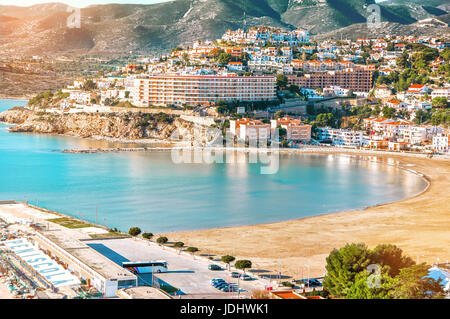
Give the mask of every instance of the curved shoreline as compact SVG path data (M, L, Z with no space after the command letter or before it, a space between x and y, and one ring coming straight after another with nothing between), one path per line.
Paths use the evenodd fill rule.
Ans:
M167 234L189 232L193 232L216 229L228 229L249 226L254 226L275 224L279 223L306 219L315 217L331 215L349 211L357 212L366 210L372 208L396 203L417 197L428 191L431 181L429 177L424 174L403 166L385 163L380 164L391 166L401 170L405 173L409 172L422 178L426 183L426 187L422 190L410 196L398 199L393 201L336 211L316 214L309 216L284 219L276 221L252 224L205 228L176 231ZM359 150L331 147L327 149L322 148L317 151L311 148L305 149L279 149L280 154L289 155L314 154L325 155L335 155L340 156L344 155L349 156L359 161L378 162L363 157L385 155L383 156L395 155L419 157L426 157L427 155L423 153L404 153L381 151ZM86 149L74 149L62 150L63 153L80 154L113 153L130 152L168 152L175 149L184 151L184 147L174 147L150 147L128 148ZM233 148L232 151L241 152L249 152L253 150L247 148ZM188 151L201 151L207 149L200 147L192 149L187 148ZM209 148L208 150L215 150L226 151L230 149L224 148ZM256 149L253 151L266 151L263 149Z
M2 95L0 93L0 100L10 100L23 101L27 101L34 97L33 96L33 95L28 96L24 95L25 96L20 96Z
M426 187L422 190L410 196L387 202L335 211L324 213L320 213L309 216L292 218L275 221L251 224L226 226L220 227L214 227L175 231L167 234L175 233L192 232L217 229L228 229L249 226L254 226L275 224L279 223L306 219L310 218L337 214L349 211L355 212L362 211L372 208L396 203L417 197L424 193L429 189L431 181L429 177L424 174L403 166L383 162L385 163L378 162L383 165L387 165L401 170L405 173L411 173L420 177L426 182ZM427 155L423 153L404 153L381 151L346 149L334 147L327 148L323 147L316 150L312 146L305 149L277 149L281 154L288 155L315 154L323 155L348 156L360 161L377 162L366 157L371 156L377 156L382 155L386 156L393 155L398 155L418 157L426 157ZM130 152L168 152L172 150L184 150L184 147L173 146L171 147L152 147L122 148L74 149L62 150L63 153L80 154L113 153ZM219 150L224 152L231 150L224 147L209 148L201 147L196 148L186 148L190 152L206 150L204 149L215 151ZM263 152L268 151L263 149L252 149L240 147L230 149L233 151L242 152L260 151Z
M316 217L326 216L348 212L358 212L377 207L393 204L412 199L421 195L428 191L431 185L431 181L429 177L419 172L400 166L388 163L380 163L383 165L392 166L404 172L402 173L410 173L416 175L421 178L426 182L426 187L422 190L410 196L387 202L364 206L324 213L319 213L309 216L297 217L279 220L279 221L266 222L251 224L217 227L202 228L169 232L165 233L166 235L189 232L199 232L207 230L223 230L242 227L255 226L259 226L277 224L285 222L299 221ZM294 153L289 155L313 154L326 155L318 152L302 152L300 153ZM358 156L369 156L367 155L358 155L350 155L359 161L374 162L370 160L362 158L355 158ZM344 152L342 153L338 153L332 154L337 156L344 155L348 155L348 154Z
M296 275L296 268L308 264L311 269L311 275L318 276L323 275L325 258L333 248L338 248L349 242L365 242L370 246L382 243L392 243L397 245L414 259L418 257L422 261L435 262L438 257L442 261L450 258L450 209L448 204L450 199L450 161L448 156L436 156L432 159L427 158L427 154L351 150L331 148L298 149L280 149L281 154L307 153L322 154L337 154L371 156L382 159L393 158L398 160L403 169L412 169L407 165L414 164L414 170L428 180L428 186L423 192L397 201L362 208L262 224L198 230L172 233L167 234L170 240L182 241L188 245L219 255L229 254L234 255L239 259L244 258L254 261L254 267L276 272L279 258L283 274Z
M427 180L427 187L419 193L397 201L375 205L354 210L349 210L269 223L192 231L175 232L166 234L170 240L181 241L219 255L233 253L238 246L235 257L253 260L256 267L274 272L278 269L278 260L280 260L282 272L291 276L297 276L299 265L310 264L311 275L320 276L324 275L325 258L333 248L338 248L349 242L365 242L370 246L382 243L391 243L396 244L412 257L420 256L420 260L431 263L439 257L443 260L450 258L450 210L447 206L449 189L450 161L445 158L440 160L400 155L376 154L378 158L393 158L398 160L398 168L411 171L409 165L413 164L415 173ZM428 246L424 245L427 240L431 242ZM263 241L265 247L260 247Z

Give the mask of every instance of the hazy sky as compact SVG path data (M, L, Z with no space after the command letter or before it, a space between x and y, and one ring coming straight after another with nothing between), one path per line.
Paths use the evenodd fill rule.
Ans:
M0 0L0 5L9 5L24 6L28 6L41 3L48 3L55 2L64 3L76 7L85 7L94 4L122 3L135 4L151 4L170 1L171 0L60 0L62 1L54 0Z

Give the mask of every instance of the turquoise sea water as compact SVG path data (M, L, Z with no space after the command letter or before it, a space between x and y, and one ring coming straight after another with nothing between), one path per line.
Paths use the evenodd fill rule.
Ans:
M425 188L426 184L422 178L389 165L360 160L348 156L324 155L281 155L279 173L272 175L261 175L259 164L174 164L169 153L64 154L60 150L69 148L112 147L111 143L48 135L8 132L9 125L0 123L0 200L25 200L43 207L90 221L96 222L96 205L98 205L98 223L125 230L132 226L139 226L142 230L156 233L160 232L263 223L304 217L356 208L393 201L413 195ZM25 101L0 100L0 111L19 105L25 105Z

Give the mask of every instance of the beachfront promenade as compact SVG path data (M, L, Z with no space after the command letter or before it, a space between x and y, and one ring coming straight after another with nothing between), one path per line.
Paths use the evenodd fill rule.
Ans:
M60 258L66 261L71 269L77 269L77 272L85 278L91 278L90 273L93 273L93 283L99 275L107 279L119 275L123 278L129 279L131 273L122 268L122 262L131 261L166 260L168 265L169 272L151 275L138 275L138 281L140 285L152 285L153 278L161 285L169 285L178 289L183 298L190 298L194 295L198 298L217 298L224 299L237 297L237 292L223 292L211 286L211 278L221 278L231 283L238 284L238 280L231 277L229 272L225 270L226 265L220 262L214 261L222 266L223 271L212 271L208 269L208 265L214 262L203 256L195 256L187 252L183 252L175 248L157 244L153 242L139 238L121 237L113 234L99 240L92 237L110 234L103 227L94 225L88 227L68 228L53 221L64 217L63 215L21 203L15 203L11 201L4 201L0 206L0 218L11 224L8 228L11 232L25 234L35 239ZM246 282L240 281L240 297L249 296L254 289L263 289L271 284L268 280L256 279ZM41 224L41 229L36 230L28 226L30 222ZM108 293L107 297L113 297L115 290ZM1 290L2 296L9 292Z

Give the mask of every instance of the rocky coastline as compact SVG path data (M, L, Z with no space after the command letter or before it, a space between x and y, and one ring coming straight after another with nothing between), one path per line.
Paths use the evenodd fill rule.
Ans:
M138 142L143 141L154 140L169 141L176 132L178 138L192 138L198 135L198 126L192 122L183 119L176 115L163 113L150 114L131 112L109 113L73 113L65 114L51 113L39 110L35 110L24 107L15 107L11 109L0 113L0 121L15 125L9 128L9 132L23 132L53 134L60 134L85 138L101 138L108 139L125 140Z

